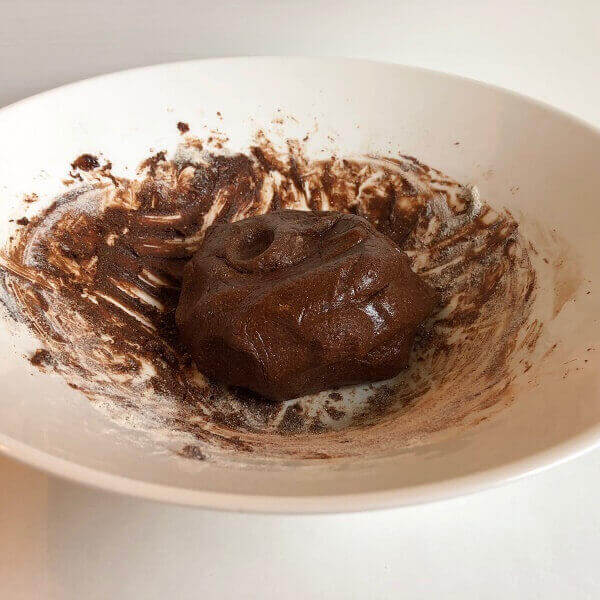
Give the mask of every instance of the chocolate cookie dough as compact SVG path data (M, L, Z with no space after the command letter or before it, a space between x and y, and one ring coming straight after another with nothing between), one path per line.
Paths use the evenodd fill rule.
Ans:
M207 233L204 244L185 267L182 291L176 314L180 335L200 370L209 377L232 385L248 388L270 399L288 399L334 387L389 378L406 367L417 326L432 313L436 302L434 291L411 270L408 258L391 240L379 232L365 219L351 214L282 210L212 227Z

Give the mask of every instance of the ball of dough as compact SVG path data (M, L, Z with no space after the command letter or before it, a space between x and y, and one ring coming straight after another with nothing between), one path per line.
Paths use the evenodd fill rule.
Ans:
M199 368L206 376L225 383L250 389L269 399L288 399L334 387L389 378L406 367L417 326L433 312L437 295L411 268L407 256L388 238L376 230L367 220L352 214L283 210L211 227L202 246L186 266L176 318L181 337Z

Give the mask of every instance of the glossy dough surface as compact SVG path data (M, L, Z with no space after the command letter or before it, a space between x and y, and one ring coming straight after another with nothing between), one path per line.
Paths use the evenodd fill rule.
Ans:
M393 241L378 231L364 218L351 214L281 210L231 223L218 224L209 230L202 246L185 268L182 292L176 314L180 334L201 372L213 379L252 390L270 399L287 399L330 388L391 377L406 367L417 326L432 313L436 303L435 292L411 270L408 258Z

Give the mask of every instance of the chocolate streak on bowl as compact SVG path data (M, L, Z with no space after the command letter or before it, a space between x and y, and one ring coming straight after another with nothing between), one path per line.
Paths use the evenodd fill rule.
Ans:
M535 346L543 325L532 317L531 307L536 295L536 274L515 221L507 212L497 212L480 200L477 189L462 185L411 157L388 158L368 157L308 160L297 142L289 142L286 152L277 152L262 135L248 154L220 154L203 151L199 142L186 139L170 161L162 151L144 162L144 176L132 181L120 179L118 187L102 177L67 192L18 232L0 260L5 299L14 317L30 326L52 358L51 367L116 422L141 430L182 456L239 461L373 457L398 452L479 422L512 401L511 383L522 372L523 360ZM195 368L177 337L174 320L183 266L200 245L211 223L236 220L278 208L345 211L363 215L404 248L414 267L440 294L443 308L420 330L407 371L384 384L354 387L283 403L266 403L251 394L207 382Z

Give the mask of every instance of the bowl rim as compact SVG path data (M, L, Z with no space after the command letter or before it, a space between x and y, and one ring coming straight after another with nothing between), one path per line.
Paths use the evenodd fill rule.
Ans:
M36 449L0 433L0 452L21 463L66 481L83 485L90 488L136 498L169 504L228 512L267 514L331 514L364 512L434 503L491 489L540 473L583 455L600 445L600 426L591 428L576 436L547 450L489 469L474 472L464 476L439 480L434 483L379 491L337 494L296 496L239 494L187 489L180 487L151 483L90 468Z
M433 483L379 491L305 496L259 495L215 492L151 483L98 470L47 453L0 433L0 452L17 461L65 480L101 490L164 503L235 512L294 514L358 512L429 503L482 491L538 473L582 455L600 445L600 421L564 441L537 453L488 469L473 472L463 476L439 480ZM472 78L418 66L401 64L390 61L336 57L258 55L206 58L160 63L102 74L73 82L35 94L0 108L0 118L15 110L44 98L63 93L73 87L101 81L106 78L169 68L190 63L304 61L313 63L377 65L401 71L421 73L462 82L508 96L586 129L600 138L600 127L546 102L509 89Z

